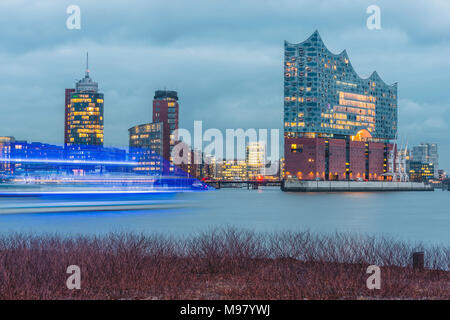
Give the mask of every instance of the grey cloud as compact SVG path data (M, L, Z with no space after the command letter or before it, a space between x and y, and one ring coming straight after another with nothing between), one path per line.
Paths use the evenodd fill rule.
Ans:
M127 129L132 125L151 120L150 108L154 90L164 87L179 90L181 109L181 127L192 128L193 120L203 120L205 126L221 128L281 128L283 108L283 40L300 43L317 28L331 51L336 52L346 49L357 72L366 77L375 69L387 83L399 82L400 132L416 143L426 139L440 142L440 150L449 159L448 141L450 123L448 116L450 71L450 4L447 0L376 1L381 8L383 30L369 31L366 27L366 8L375 1L329 0L281 0L213 1L209 0L177 1L158 0L146 1L67 0L62 1L40 0L31 2L23 0L1 0L0 94L0 135L14 135L18 138L62 143L64 88L73 86L75 79L84 76L84 53L89 49L91 60L91 73L105 94L105 141L109 145L127 146ZM66 9L69 4L78 4L82 11L82 29L69 31L65 28ZM450 160L444 160L442 164L450 168Z

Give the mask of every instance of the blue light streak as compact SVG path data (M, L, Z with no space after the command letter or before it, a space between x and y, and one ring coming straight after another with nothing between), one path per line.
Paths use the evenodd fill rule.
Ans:
M138 165L138 162L122 161L101 161L79 160L70 160L48 159L24 159L0 158L0 161L16 163L44 163L65 164L69 164L84 165L82 164L91 165L121 165L134 166Z

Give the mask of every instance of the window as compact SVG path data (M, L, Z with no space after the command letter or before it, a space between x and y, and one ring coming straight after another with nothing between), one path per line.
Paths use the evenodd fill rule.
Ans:
M298 153L302 152L303 149L303 145L299 144L301 145L295 144L291 144L291 152L294 153Z

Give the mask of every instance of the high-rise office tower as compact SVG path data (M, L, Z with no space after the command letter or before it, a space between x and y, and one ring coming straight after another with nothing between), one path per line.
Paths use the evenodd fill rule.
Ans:
M160 122L163 123L163 152L162 156L167 160L171 160L171 153L176 139L173 135L174 130L178 129L179 123L179 111L178 96L176 91L158 90L155 93L153 103L153 122L156 123Z
M136 161L140 164L135 168L135 172L154 174L162 173L167 174L173 173L175 168L171 163L171 153L176 140L174 136L174 130L178 129L178 119L179 109L177 91L157 90L154 95L152 115L154 122L137 125L129 129L129 150L132 160Z
M69 93L70 95L70 103L66 102L66 109L67 115L66 119L65 140L66 145L74 145L103 146L104 132L104 122L103 118L104 106L104 95L98 92L98 83L94 82L90 77L88 59L87 55L85 77L77 82L74 91L70 91L74 89L66 89L66 100Z
M163 123L146 123L148 124L137 125L129 129L129 151L130 159L139 163L139 165L132 170L137 173L150 174L156 174L163 171L163 163L162 154L164 154L163 138Z
M64 144L66 145L70 144L70 117L71 101L72 95L75 91L75 89L71 88L66 88L65 91L65 116L64 137Z

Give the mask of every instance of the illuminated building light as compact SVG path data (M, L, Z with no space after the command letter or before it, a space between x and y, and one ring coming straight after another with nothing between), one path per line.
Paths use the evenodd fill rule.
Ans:
M137 162L119 161L101 161L79 160L70 160L48 159L24 159L16 158L18 159L8 158L0 158L0 162L1 161L16 163L41 163L45 164L49 163L58 164L68 164L85 165L83 164L90 165L125 165L134 166L138 164Z
M76 83L75 89L70 89L70 107L67 108L65 138L65 144L70 145L82 145L103 146L103 94L98 92L98 84L91 79L87 67L85 77ZM69 89L66 89L66 101L67 95ZM97 127L97 130L90 130Z

